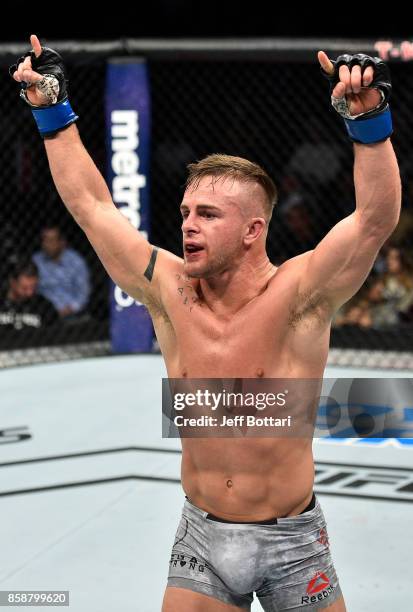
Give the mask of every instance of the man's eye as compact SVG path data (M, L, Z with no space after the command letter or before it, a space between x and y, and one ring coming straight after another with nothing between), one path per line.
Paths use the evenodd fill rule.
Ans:
M214 218L215 215L211 213L207 212L203 212L205 213L202 213L202 217L203 216L207 218Z

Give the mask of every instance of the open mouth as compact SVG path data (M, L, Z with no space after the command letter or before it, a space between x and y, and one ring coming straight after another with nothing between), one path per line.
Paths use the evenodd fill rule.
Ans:
M191 255L197 253L198 253L203 250L204 250L202 246L194 244L186 244L184 250L186 255Z

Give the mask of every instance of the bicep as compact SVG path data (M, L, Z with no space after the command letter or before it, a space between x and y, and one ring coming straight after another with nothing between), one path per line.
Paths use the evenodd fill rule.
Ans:
M313 251L309 253L300 285L300 292L307 294L316 294L324 297L333 311L339 307L358 291L367 277L373 265L379 250L384 241L384 237L376 233L364 224L356 211L334 226Z
M118 286L132 297L144 303L149 299L159 298L159 279L155 271L155 266L153 260L154 247L138 232L114 205L110 207L97 205L93 214L88 220L87 224L82 226L91 244L109 275ZM154 268L151 275L145 273L150 266Z

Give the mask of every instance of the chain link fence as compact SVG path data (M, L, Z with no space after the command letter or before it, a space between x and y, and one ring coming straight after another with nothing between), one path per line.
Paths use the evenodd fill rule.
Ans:
M189 43L172 48L155 41L125 41L109 44L47 43L61 51L68 67L71 104L80 117L78 124L85 146L104 175L106 163L104 112L106 63L109 57L130 54L145 55L149 64L152 105L151 189L151 242L182 256L179 205L186 176L186 164L215 151L245 157L261 164L275 180L279 190L279 201L268 235L268 256L275 264L315 246L331 227L353 209L352 149L341 121L330 108L328 86L320 74L316 59L317 43L255 44ZM57 317L51 325L36 328L0 314L0 366L26 362L30 353L32 360L76 356L109 352L109 282L106 274L85 237L65 209L53 185L43 147L28 108L18 98L18 86L8 77L7 67L24 50L16 45L0 48L2 95L0 99L1 134L0 165L1 202L0 247L1 289L3 312L16 262L25 260L41 249L45 228L57 226L68 244L85 262L90 274L90 292L86 304L76 316ZM391 65L394 89L392 105L395 128L393 141L399 158L403 181L403 210L401 223L380 254L374 269L360 292L335 318L331 343L339 363L346 350L363 350L369 365L412 367L410 352L413 346L413 311L408 297L413 290L412 256L413 248L413 163L410 144L413 131L413 63L402 62ZM333 57L343 50L372 52L372 44L351 41L341 46L334 42L324 45ZM396 283L388 283L393 259L399 259Z

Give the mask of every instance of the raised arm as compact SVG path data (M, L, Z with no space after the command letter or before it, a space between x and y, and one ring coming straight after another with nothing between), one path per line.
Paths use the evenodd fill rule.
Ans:
M344 56L341 65L334 64L320 51L319 58L322 69L330 78L332 85L332 101L335 108L345 118L347 130L354 143L354 176L356 200L355 211L336 225L308 256L300 285L300 293L316 300L321 300L332 313L358 290L366 278L382 245L396 227L399 217L401 198L400 178L396 157L389 138L391 131L391 120L387 102L390 89L390 83L386 67L376 58L372 59L365 56Z
M97 254L111 278L128 294L143 303L154 300L159 300L159 261L157 261L152 274L145 274L152 256L158 255L154 248L131 224L112 202L111 195L101 175L83 145L75 125L71 125L51 138L45 139L45 146L53 179L61 198L76 221L84 231Z
M40 131L43 137L53 179L57 189L68 210L84 231L110 276L123 290L136 299L144 303L160 302L160 281L163 271L175 265L179 260L169 253L155 249L129 222L114 204L104 180L82 143L75 122L77 117L73 112L67 99L66 82L62 60L56 52L42 47L37 37L33 35L29 38L34 51L17 64L12 76L18 82L27 84L27 88L22 89L23 96L34 109L34 114Z

